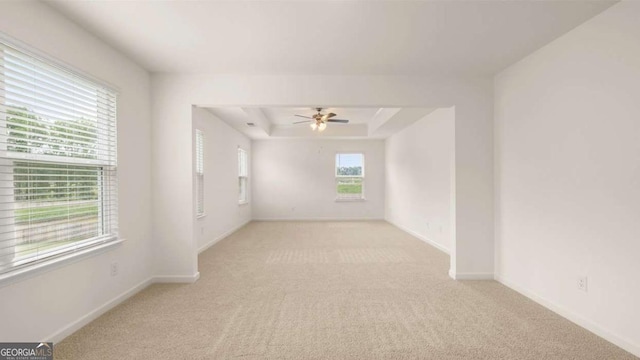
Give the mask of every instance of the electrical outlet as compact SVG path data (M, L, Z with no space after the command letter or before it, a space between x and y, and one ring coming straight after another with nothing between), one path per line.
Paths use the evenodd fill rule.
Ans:
M584 277L582 277L578 278L577 282L577 286L579 290L586 292L587 292L588 288L588 280L586 276Z
M118 262L112 262L110 266L110 273L112 277L113 277L117 276L119 271Z

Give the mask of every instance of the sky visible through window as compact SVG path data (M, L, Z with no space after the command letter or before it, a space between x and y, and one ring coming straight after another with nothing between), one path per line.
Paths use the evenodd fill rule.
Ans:
M47 119L54 118L64 118L66 114L62 114L36 99L30 98L33 92L45 95L53 90L72 91L82 102L82 107L76 106L73 111L77 117L95 118L96 114L104 110L98 107L99 101L93 89L83 84L79 79L69 80L70 75L48 67L48 72L44 72L37 66L31 66L32 59L27 59L22 55L4 50L15 57L5 56L5 71L12 72L13 76L5 79L5 85L9 90L6 95L7 105L26 107L31 111ZM32 84L30 89L22 90L18 79Z
M337 175L362 175L363 161L363 154L337 154L336 159Z
M24 153L59 156L70 158L96 159L100 157L107 157L109 144L104 135L109 130L100 120L110 117L111 105L102 100L98 90L77 77L9 48L4 48L2 52L3 58L3 79L5 112L9 136L7 150L13 153Z

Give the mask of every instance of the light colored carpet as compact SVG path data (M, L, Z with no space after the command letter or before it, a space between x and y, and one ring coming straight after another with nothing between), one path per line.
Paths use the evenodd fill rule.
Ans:
M635 357L496 282L490 281L453 281L448 276L448 256L385 222L253 222L209 249L199 256L200 281L191 285L153 285L75 333L55 347L56 359L332 359L634 359Z

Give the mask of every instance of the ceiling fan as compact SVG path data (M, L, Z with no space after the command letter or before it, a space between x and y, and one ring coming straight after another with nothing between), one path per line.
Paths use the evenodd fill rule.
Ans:
M294 124L298 124L311 122L310 126L314 131L317 130L321 132L326 128L327 122L344 123L348 123L350 120L338 119L333 119L333 117L337 115L334 113L322 114L322 107L314 108L318 112L311 116L301 115L297 114L294 116L310 119L304 121L294 122Z

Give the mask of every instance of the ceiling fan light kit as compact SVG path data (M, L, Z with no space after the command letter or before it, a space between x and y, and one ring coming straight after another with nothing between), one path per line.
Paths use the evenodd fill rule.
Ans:
M309 125L313 131L321 132L325 130L327 126L327 122L346 123L350 120L336 119L332 119L336 114L334 113L322 114L322 108L319 107L314 109L318 112L311 116L302 115L296 114L295 116L304 118L309 119L304 121L294 122L294 124L306 123L310 121L313 122Z

